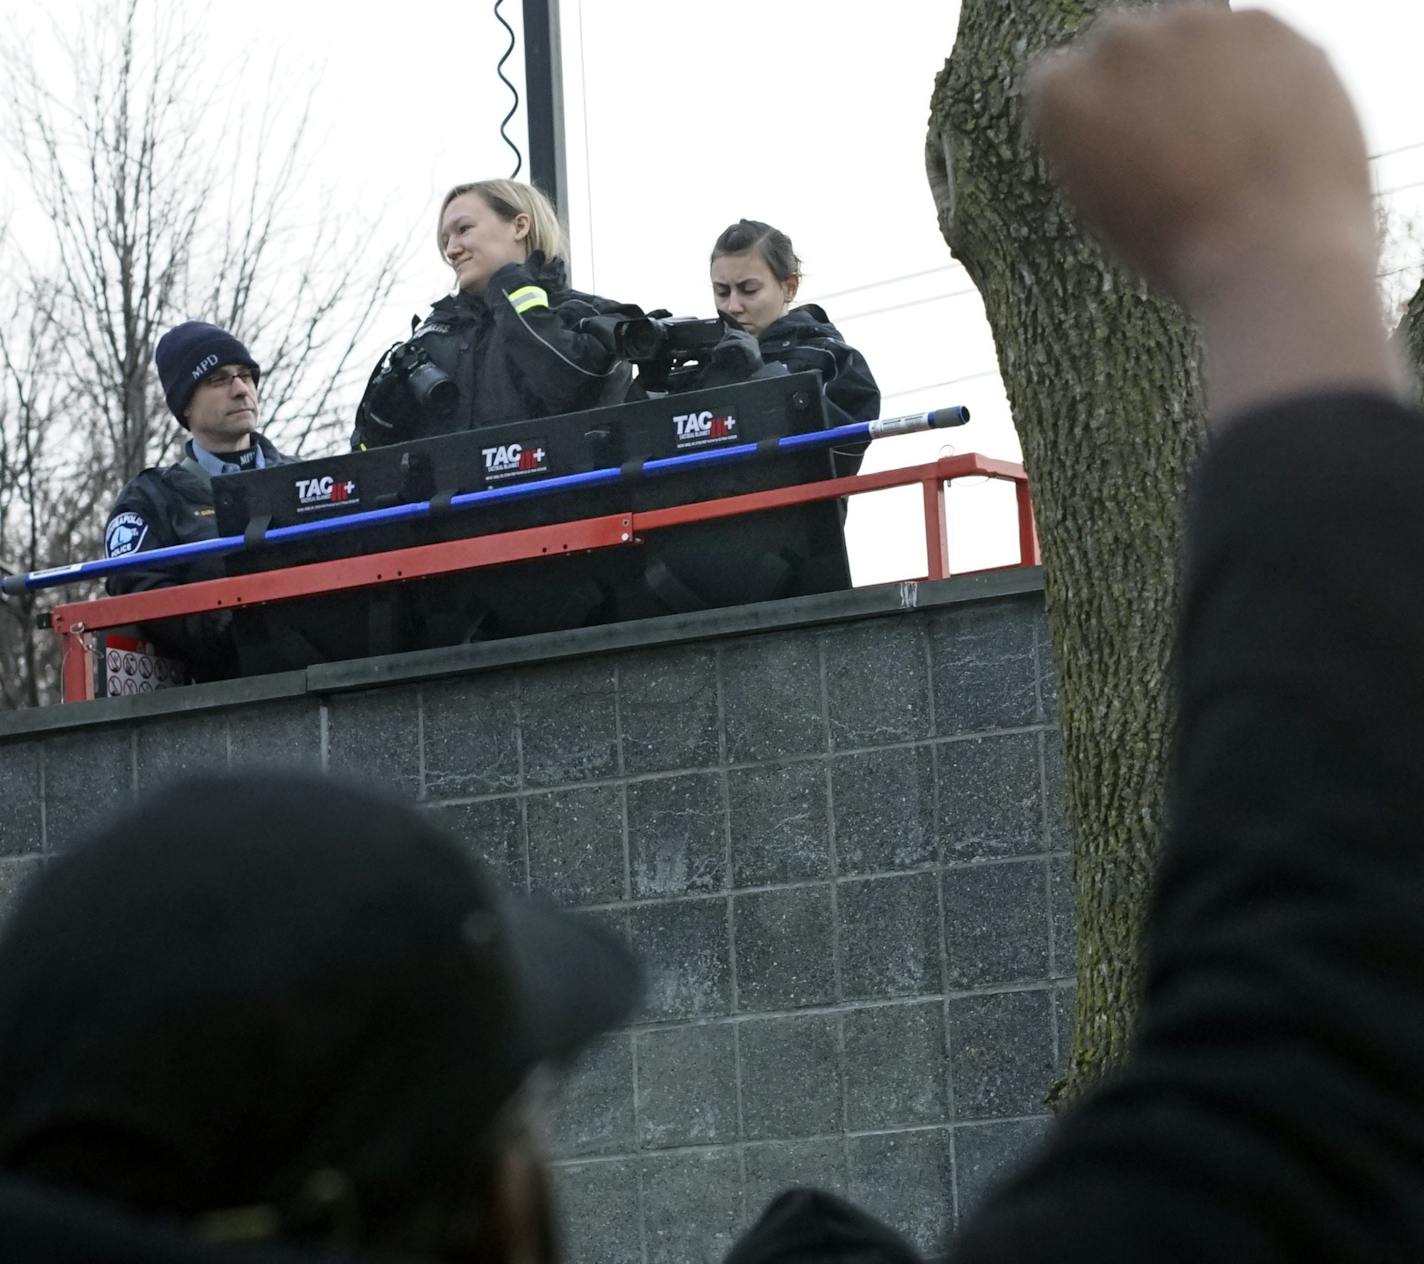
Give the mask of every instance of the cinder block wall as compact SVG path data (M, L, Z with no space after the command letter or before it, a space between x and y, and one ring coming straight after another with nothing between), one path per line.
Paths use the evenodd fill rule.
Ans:
M566 1082L551 1127L570 1260L614 1264L716 1260L776 1191L795 1181L838 1189L891 1221L928 1251L1049 1124L1043 1099L1066 1055L1075 956L1054 683L1036 571L771 605L602 631L348 665L162 695L0 717L0 900L116 803L196 766L310 765L386 787L417 802L518 888L540 891L625 935L647 963L647 1002L634 1024L606 1039ZM195 805L194 846L202 846L202 805Z

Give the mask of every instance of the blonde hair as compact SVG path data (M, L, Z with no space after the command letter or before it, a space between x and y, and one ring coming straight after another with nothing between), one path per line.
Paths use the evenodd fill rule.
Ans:
M522 213L530 217L530 228L527 240L530 251L539 250L550 260L562 256L564 245L563 231L553 206L540 190L526 183L505 179L493 179L459 184L449 190L442 200L437 221L437 246L443 254L444 246L441 233L445 211L455 198L468 194L476 194L506 223Z

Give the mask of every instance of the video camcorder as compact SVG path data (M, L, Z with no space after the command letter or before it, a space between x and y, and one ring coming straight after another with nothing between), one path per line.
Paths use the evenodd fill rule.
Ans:
M646 316L618 322L613 329L616 354L639 368L639 380L647 387L657 390L667 390L669 376L692 363L705 365L730 328L722 318L674 317L664 312L655 312Z

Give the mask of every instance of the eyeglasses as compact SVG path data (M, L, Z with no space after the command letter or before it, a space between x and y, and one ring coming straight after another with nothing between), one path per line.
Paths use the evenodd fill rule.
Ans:
M256 381L256 373L252 369L243 367L233 371L218 371L202 379L201 385L223 389L228 388L233 380L239 380L248 385L253 385Z

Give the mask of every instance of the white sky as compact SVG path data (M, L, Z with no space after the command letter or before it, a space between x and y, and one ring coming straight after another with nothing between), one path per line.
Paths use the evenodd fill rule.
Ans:
M561 0L574 282L609 297L694 315L712 313L705 261L715 234L739 216L766 220L789 232L807 268L801 298L823 303L848 340L865 354L882 389L884 416L955 403L969 404L976 419L961 430L877 442L867 456L865 470L917 463L946 450L1020 459L981 304L940 238L923 172L925 122L933 77L952 49L959 7L953 0L716 0ZM497 132L510 98L494 71L507 39L491 3L359 6L330 0L207 0L200 18L215 80L242 64L247 85L263 83L274 58L297 96L315 78L309 224L314 251L360 251L365 244L343 210L386 208L387 232L414 242L411 267L372 337L369 358L409 329L409 318L448 288L448 274L433 248L433 219L440 194L453 182L509 174L514 160ZM1284 0L1268 6L1328 48L1359 103L1374 154L1424 142L1416 65L1424 34L1424 9L1414 0ZM911 490L879 494L853 504L847 529L855 575L863 583L924 573L917 493ZM1009 561L1016 553L1011 494L1004 487L957 484L951 496L951 561L956 571ZM1380 189L1424 183L1424 144L1376 164ZM1424 261L1424 242L1386 261L1398 289L1413 291ZM0 0L9 30L44 22L28 0ZM1401 215L1424 208L1424 187L1385 199ZM522 43L506 68L522 91ZM53 16L80 12L76 0L50 0ZM510 129L526 160L522 108ZM520 0L504 0L502 12L519 29ZM24 215L12 189L0 194L0 206ZM211 144L231 143L215 117Z

